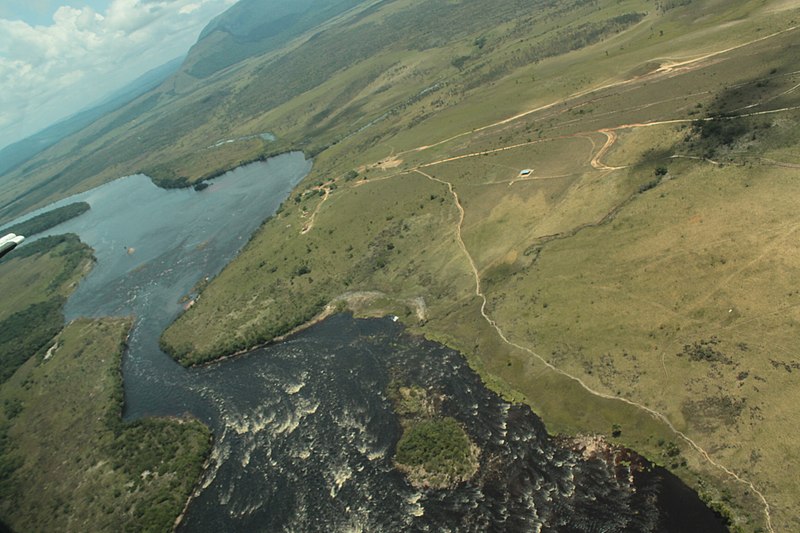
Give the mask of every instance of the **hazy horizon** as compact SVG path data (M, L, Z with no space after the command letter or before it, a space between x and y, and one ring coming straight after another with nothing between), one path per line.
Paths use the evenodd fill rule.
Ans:
M0 6L0 77L3 89L0 93L0 150L96 104L149 71L185 54L196 41L199 34L209 21L234 4L237 0L84 0L76 1L58 0L38 0L30 2L13 0Z

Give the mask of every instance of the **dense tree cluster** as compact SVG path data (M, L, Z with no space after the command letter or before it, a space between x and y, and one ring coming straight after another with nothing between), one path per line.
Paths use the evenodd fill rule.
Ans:
M396 459L398 463L414 467L421 467L431 474L440 473L446 474L455 479L470 473L472 464L469 438L456 420L450 417L445 417L421 421L412 425L404 434L397 446Z
M8 228L5 232L14 233L20 235L29 236L46 231L66 221L76 217L84 213L90 209L90 205L85 202L76 202L41 214Z

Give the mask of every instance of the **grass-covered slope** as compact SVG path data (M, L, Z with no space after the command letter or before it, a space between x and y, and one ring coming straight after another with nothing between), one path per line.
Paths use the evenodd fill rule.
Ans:
M402 0L366 5L263 56L249 58L201 81L183 72L165 86L50 150L0 184L1 218L59 194L144 168L157 169L161 178L188 184L222 168L278 150L298 147L315 156L315 169L286 204L163 337L163 344L185 364L204 362L268 340L315 315L327 302L344 302L363 311L393 312L423 333L460 349L491 386L532 405L554 432L603 432L665 464L718 504L731 509L736 526L748 531L791 531L799 528L794 508L800 489L787 466L796 454L796 362L792 354L797 267L791 244L798 215L791 209L798 158L797 5L782 1L737 1L503 2ZM276 143L252 136L269 131L280 137Z
M63 311L67 295L71 293L78 281L89 269L93 261L92 250L81 242L74 234L46 238L15 250L0 262L0 292L2 299L0 306L0 384L12 376L17 369L34 354L42 351L55 335L62 329L64 320Z
M324 302L340 300L397 314L417 330L460 349L491 385L532 405L552 431L606 433L669 467L713 501L731 511L736 526L746 531L789 531L800 527L793 507L800 490L790 468L796 439L797 363L792 355L797 265L792 240L800 220L792 207L798 167L798 66L796 53L798 8L784 2L694 2L651 6L636 3L602 4L578 25L648 11L646 19L596 44L532 63L514 62L524 48L554 37L544 22L524 25L525 19L484 29L486 40L465 39L447 84L417 97L360 133L319 153L313 174L239 256L204 292L198 303L166 332L162 341L186 362L200 362L268 339L317 312ZM440 51L423 50L380 76L362 92L364 104L354 116L363 117L392 90L391 73L404 81L401 65L433 66ZM581 17L580 5L571 14L552 15L551 25ZM313 91L290 106L320 105ZM492 62L479 67L481 54L490 54ZM484 75L480 85L466 90L467 83Z
M223 69L248 58L266 53L280 48L293 39L359 4L361 0L295 0L288 2L277 0L241 0L207 25L199 37L198 42L191 50L182 69L195 78L206 78Z
M0 219L5 220L51 199L138 171L157 172L162 179L189 184L246 161L289 148L302 149L312 156L347 139L372 147L378 138L417 124L473 92L484 89L508 73L554 55L602 41L639 22L652 5L642 0L633 0L607 5L579 0L560 2L505 0L495 2L489 11L481 1L396 1L376 3L362 2L339 16L335 9L324 22L316 10L309 30L260 56L250 57L202 80L192 76L189 66L166 83L47 150L0 179ZM279 137L278 143L261 142L254 136L271 131ZM221 31L211 31L204 40L213 40Z
M0 518L17 531L170 531L200 474L211 443L208 429L198 422L186 420L143 420L128 424L121 421L122 398L121 353L130 324L128 320L108 319L95 321L82 320L72 323L57 338L54 348L45 356L33 357L7 382L0 387L0 399L3 407L0 419Z

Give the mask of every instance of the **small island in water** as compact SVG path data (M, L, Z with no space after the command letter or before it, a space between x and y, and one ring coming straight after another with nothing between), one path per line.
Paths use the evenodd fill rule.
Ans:
M439 407L441 400L437 395L417 385L403 385L399 380L394 380L390 383L388 393L403 428L403 432L396 449L395 463L398 469L405 474L412 485L417 488L445 489L466 481L472 478L478 470L480 451L457 420L448 416L442 416Z

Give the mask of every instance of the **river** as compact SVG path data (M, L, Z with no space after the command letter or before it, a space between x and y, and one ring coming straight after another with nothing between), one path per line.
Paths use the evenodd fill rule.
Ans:
M180 531L600 531L726 531L725 527L678 478L625 451L613 451L588 458L572 445L549 438L540 420L528 407L509 404L484 387L459 354L442 346L411 336L389 319L356 320L348 315L337 315L281 343L203 368L183 369L158 348L159 333L182 311L180 300L202 278L215 276L237 253L265 218L271 215L312 166L300 153L291 153L239 169L217 179L205 191L157 189L144 175L124 178L56 204L82 200L91 204L92 210L53 229L51 233L75 232L96 251L97 265L68 300L66 318L132 315L136 318L123 364L126 419L157 415L193 415L210 425L216 437L209 467L179 527ZM391 462L401 428L385 392L390 379L398 376L442 396L442 412L457 419L481 450L479 475L452 490L417 490L407 483Z

